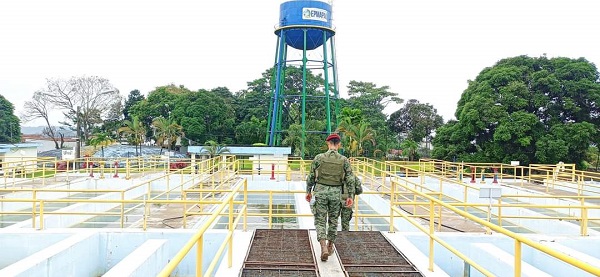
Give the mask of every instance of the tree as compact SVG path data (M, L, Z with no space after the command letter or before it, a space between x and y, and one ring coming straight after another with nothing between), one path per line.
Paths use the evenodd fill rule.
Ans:
M62 149L64 146L64 140L65 134L59 130L64 130L64 128L58 128L54 126L50 126L52 127L45 127L42 131L42 135L44 135L47 137L52 138L55 143L55 147L58 147L55 149ZM58 144L58 141L60 141L60 144ZM55 137L58 136L58 138Z
M58 133L55 127L51 126L49 116L49 111L52 107L50 103L45 95L42 91L35 91L31 101L26 101L24 105L24 111L21 117L25 122L40 118L44 119L46 126L42 133L52 139L55 145L55 149L59 149L62 148L63 139L64 135L60 135L61 139L61 144L59 147L59 142Z
M97 133L93 135L92 136L88 143L95 148L98 146L102 147L101 148L101 154L103 158L104 156L104 146L112 145L111 144L115 141L109 134L105 133Z
M582 165L586 151L591 143L597 143L600 123L600 91L599 74L595 65L584 59L555 58L518 56L501 60L492 67L486 68L472 81L468 81L468 87L461 96L455 114L457 121L452 121L439 128L434 141L434 157L444 159L456 158L466 161L491 162L508 162L518 159L522 164L537 163L557 163L561 161Z
M356 154L360 156L364 154L364 147L365 143L370 143L373 147L375 144L375 134L374 130L370 128L369 123L363 121L356 124L352 124L347 121L343 121L338 130L340 131L350 138L351 147L353 142L356 142Z
M401 104L404 100L397 96L397 93L391 92L389 86L383 86L379 87L375 84L370 82L354 81L350 81L348 88L348 93L350 97L347 101L340 101L350 108L361 110L362 116L362 120L369 123L370 127L377 135L375 138L376 141L383 141L386 135L390 133L389 127L386 123L387 115L383 113L384 109L391 103ZM376 146L369 144L364 145L364 151L368 151L369 153L373 153Z
M297 156L301 156L302 138L302 126L299 124L293 124L289 126L288 130L285 131L286 135L284 140L282 141L282 145L289 146L292 148L292 153Z
M73 127L79 120L83 137L86 141L91 134L93 127L102 123L105 116L114 102L121 101L118 90L106 79L98 76L82 76L78 77L73 77L69 80L59 79L47 79L47 86L42 92L50 104L62 110L67 120L64 124Z
M135 90L130 91L129 95L128 95L123 108L123 115L125 120L131 120L131 110L134 105L141 101L145 100L145 96L141 94L139 90L135 89Z
M238 144L244 144L249 145L260 142L264 141L265 135L266 135L267 121L264 119L260 121L257 117L251 116L250 120L246 120L239 123L235 129L235 137Z
M376 84L369 82L361 82L352 80L348 86L348 93L350 97L348 103L351 108L360 109L362 112L364 119L374 125L385 125L386 116L382 111L391 103L395 103L400 104L404 101L396 95L398 94L389 91L389 86L383 86L378 88Z
M183 132L183 127L177 123L173 120L160 117L154 120L152 124L156 131L156 136L157 144L162 147L166 144L168 150L172 150L178 138L182 137L184 133Z
M138 155L138 150L137 146L140 145L140 154L141 152L141 144L144 140L144 137L146 133L146 130L141 121L135 116L132 121L126 120L123 122L124 126L118 129L118 133L127 135L129 138L129 142L134 144L136 147L136 155Z
M405 152L409 159L409 161L413 161L417 159L417 157L418 143L410 139L405 139L400 145L400 146L404 154Z
M432 105L419 103L419 101L415 99L410 99L402 108L391 114L388 121L388 125L392 131L396 132L401 137L410 139L416 142L426 141L426 148L429 148L429 143L433 136L434 131L443 124L443 118L437 114L437 110Z
M0 95L0 142L16 143L21 141L20 122L19 118L14 115L14 105L10 102L2 95Z
M224 145L220 144L213 140L210 140L205 142L205 146L203 146L200 150L200 154L209 155L211 159L212 158L216 156L221 155L225 153L230 153L230 150Z

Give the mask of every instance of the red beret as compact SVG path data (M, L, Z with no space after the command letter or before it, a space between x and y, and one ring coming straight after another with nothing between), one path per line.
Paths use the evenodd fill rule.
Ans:
M341 140L340 136L338 134L332 133L334 134L330 134L326 139L326 141L331 141L329 140L336 139Z

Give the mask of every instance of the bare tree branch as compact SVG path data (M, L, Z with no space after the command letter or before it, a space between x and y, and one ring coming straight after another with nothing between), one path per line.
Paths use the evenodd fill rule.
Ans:
M79 77L73 77L69 80L57 79L47 79L47 89L43 94L51 104L62 110L66 118L66 125L75 126L79 118L80 124L84 138L87 140L91 134L92 128L103 121L108 115L110 108L116 102L121 100L119 92L107 79L96 76L83 76ZM77 107L81 107L78 115L77 113Z
M49 111L52 107L48 99L42 91L36 91L33 96L32 101L26 101L24 105L24 112L21 116L21 119L25 122L40 118L44 119L47 127L43 130L42 134L46 135L53 140L56 149L60 149L55 134L55 128L50 125L49 116Z

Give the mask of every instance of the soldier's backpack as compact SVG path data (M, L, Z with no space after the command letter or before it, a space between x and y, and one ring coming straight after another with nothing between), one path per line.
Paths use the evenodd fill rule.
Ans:
M321 184L333 186L341 186L344 175L344 167L345 157L335 152L330 153L329 152L319 156L320 166L316 170L316 181Z
M363 193L363 190L361 180L356 175L354 176L355 180L355 195L359 195Z

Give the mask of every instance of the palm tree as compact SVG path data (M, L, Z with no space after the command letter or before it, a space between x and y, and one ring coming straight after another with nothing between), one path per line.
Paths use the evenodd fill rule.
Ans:
M299 156L302 149L301 150L302 144L302 126L298 124L293 124L289 126L288 130L285 131L287 135L286 136L282 143L284 145L292 147L293 150L294 148L294 155Z
M160 117L154 120L152 124L156 129L156 136L157 144L162 147L165 143L168 145L168 150L172 150L172 146L174 145L178 138L184 135L182 126L178 124L173 120Z
M133 117L132 121L126 120L122 123L126 125L118 129L119 134L123 133L129 136L131 141L136 147L136 155L138 155L137 145L140 145L140 152L141 154L141 144L143 140L146 130L143 125L143 124L137 117Z
M229 149L223 145L219 144L215 141L214 140L210 140L206 142L205 141L205 146L202 147L200 151L201 154L209 155L210 157L211 158L215 156L221 155L225 153L230 153Z
M347 121L343 121L337 129L342 132L350 138L350 142L351 146L356 140L357 148L356 150L358 155L362 155L363 151L363 145L368 142L375 146L375 131L371 128L367 122L362 121L357 124L352 124Z
M103 149L105 145L106 146L113 144L115 140L106 133L102 132L101 133L97 133L93 135L89 141L89 144L95 147L100 146L101 148L102 157L104 157L104 153Z
M418 146L417 142L414 141L409 139L405 139L400 145L400 146L403 151L403 153L407 153L408 158L409 156L409 161L410 161L414 160L418 149Z

